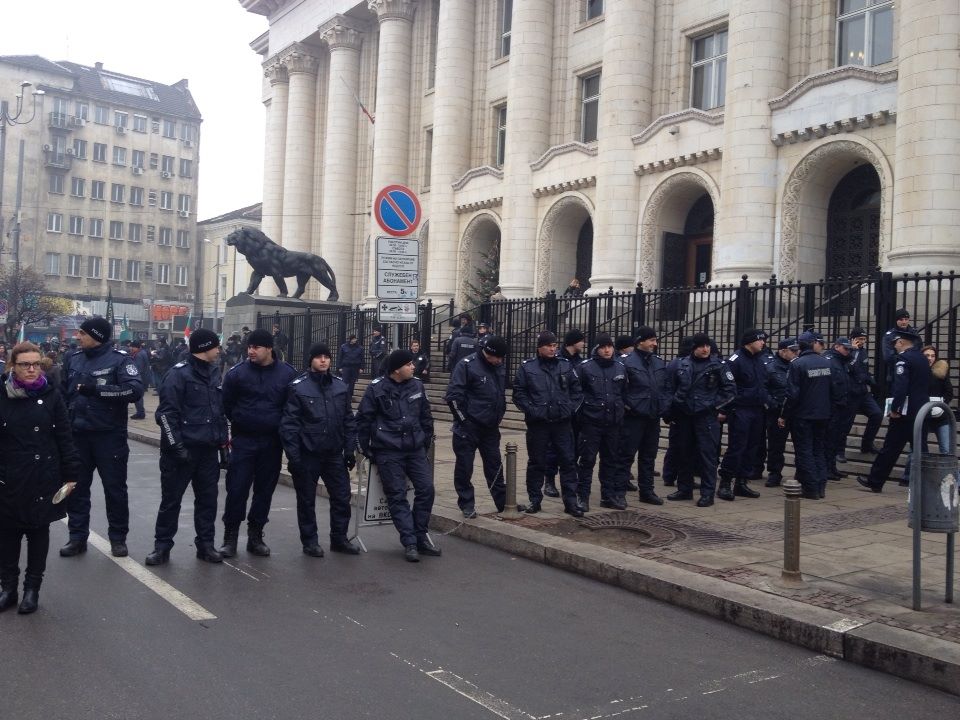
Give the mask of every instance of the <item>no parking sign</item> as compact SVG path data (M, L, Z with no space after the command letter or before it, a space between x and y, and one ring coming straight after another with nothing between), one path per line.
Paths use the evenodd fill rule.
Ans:
M381 228L389 235L395 237L405 237L415 232L422 218L421 206L415 193L410 189L401 185L389 185L381 190L377 195L373 205L374 217Z

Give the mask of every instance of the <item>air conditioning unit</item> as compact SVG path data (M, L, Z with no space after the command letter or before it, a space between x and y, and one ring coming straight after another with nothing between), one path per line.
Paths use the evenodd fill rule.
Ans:
M161 175L163 179L168 179L172 177L172 173L171 173L167 171L162 171Z
M77 116L71 117L71 123L73 127L81 128L85 126L86 122L84 118Z
M46 152L48 152L51 150L51 146L48 144L44 144L43 146L43 150Z
M186 293L184 297L185 297L185 299L189 301L193 301L195 298L194 294L190 293Z
M124 127L120 126L116 126L115 128L116 134L120 135L124 135L126 133L126 129Z
M75 154L75 150L73 148L69 148L66 150L66 154L70 156L72 156Z
M133 166L132 171L134 175L142 175L144 171L145 170L141 167L137 166Z
M156 323L157 330L171 330L171 322L167 321L160 321Z
M178 215L182 218L188 218L190 215L189 211L184 210L180 210Z
M183 143L185 147L192 147L193 144L191 140L187 139L183 139Z

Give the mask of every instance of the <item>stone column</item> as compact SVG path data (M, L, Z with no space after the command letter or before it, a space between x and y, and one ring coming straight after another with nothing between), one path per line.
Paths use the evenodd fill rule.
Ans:
M425 279L425 296L434 300L434 304L446 302L456 294L457 271L460 239L459 218L455 211L452 183L469 169L471 152L471 114L474 86L475 0L446 0L440 4L435 88L434 92L433 145L431 170L429 247L427 255L431 270Z
M320 252L334 270L341 301L355 302L353 284L355 250L357 242L355 230L358 148L358 122L361 115L354 96L359 87L362 32L357 22L342 15L337 15L319 28L320 37L328 45L330 53L327 107L326 134L324 140L324 170L322 186L322 204Z
M271 87L271 97L267 103L266 133L262 209L262 230L270 239L282 244L283 187L288 96L288 79L286 68L274 58L265 63L264 70Z
M768 101L786 91L788 79L790 2L786 0L731 0L730 5L722 168L721 173L721 201L714 236L712 282L717 283L737 282L744 273L753 280L767 280L773 270L777 183L777 149L771 141L771 112Z
M412 24L418 0L367 0L368 8L376 13L379 27L374 136L371 202L382 188L390 184L406 184L409 179L410 92L412 69ZM370 229L371 246L370 253L368 294L364 301L371 303L376 301L376 254L375 239L381 232L371 214Z
M508 79L507 119L503 190L503 215L501 237L501 258L510 259L500 267L500 285L506 297L520 297L533 295L536 273L537 219L537 202L532 193L532 171L530 165L549 148L550 108L553 56L554 0L524 0L514 4Z
M884 268L897 273L960 270L960 243L957 239L957 229L960 225L960 179L957 174L960 163L960 21L960 7L955 0L930 0L926 2L904 2L896 4L896 13L899 17L898 88L892 246Z
M282 57L289 79L289 89L284 170L282 245L289 250L309 252L311 248L311 230L313 211L316 129L316 94L318 59L298 43Z
M597 205L594 220L593 275L590 279L592 292L606 292L611 285L617 291L631 290L636 284L635 274L639 204L638 180L633 170L634 151L631 136L651 122L653 100L654 0L607 0L605 9L603 59L599 113L597 188Z

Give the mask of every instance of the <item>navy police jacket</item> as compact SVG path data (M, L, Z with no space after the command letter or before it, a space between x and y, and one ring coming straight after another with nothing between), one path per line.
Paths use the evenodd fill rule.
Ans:
M87 350L79 350L67 356L62 369L61 389L68 406L72 429L76 432L93 431L125 430L128 424L127 405L141 399L144 390L142 377L130 355L124 351L115 349L109 342ZM79 394L78 385L83 385L87 394Z
M352 345L349 342L341 344L337 360L336 369L349 368L360 368L363 364L363 357L364 351L359 342Z
M760 408L769 407L771 403L767 390L767 368L764 362L764 353L751 354L746 348L741 348L727 359L726 368L733 376L736 387L736 399L733 407L742 408Z
M851 351L853 358L851 362L851 392L859 398L861 398L867 394L875 383L869 367L869 354L866 348L862 349L855 349Z
M475 353L479 348L479 342L477 338L474 334L471 326L465 326L457 337L451 344L448 356L448 367L452 368L461 360Z
M627 374L627 385L625 401L627 415L651 419L658 418L666 412L671 400L666 362L659 356L636 349L622 358Z
M514 379L513 402L524 414L526 422L555 422L572 420L582 401L582 389L576 373L568 360L556 357L544 358L538 356L523 361Z
M779 413L782 408L786 398L787 376L790 365L792 361L786 361L777 354L766 364L767 372L767 390L773 404L773 408Z
M368 386L360 403L357 415L357 428L358 442L365 455L376 455L377 451L411 452L427 448L433 436L433 419L423 383L415 378L399 383L385 376L376 379Z
M499 425L506 411L505 389L506 385L506 370L503 364L496 366L489 363L480 351L461 360L453 369L444 399L450 407L456 424L471 422L486 428L495 428Z
M376 362L383 358L386 354L387 350L387 340L383 335L371 339L369 347L369 353L374 362L374 369L377 369Z
M674 394L670 410L672 416L682 415L691 416L706 412L714 413L726 411L735 398L736 390L732 373L718 358L712 355L702 360L691 355L682 358L677 362L676 369L671 379L674 390Z
M627 386L626 366L619 359L604 359L595 356L580 363L577 369L583 392L583 401L579 411L579 416L582 422L607 427L618 425L623 421Z
M802 351L800 356L791 363L788 371L786 400L782 413L783 417L805 420L826 420L830 418L833 407L839 399L836 395L837 385L832 377L833 369L830 360L809 349Z
M892 395L891 411L896 412L908 418L912 421L916 418L919 411L930 399L929 390L932 378L932 373L929 363L918 346L914 346L897 355L893 370Z
M356 421L352 410L349 387L341 378L329 372L321 373L309 371L294 379L289 388L280 423L280 434L285 452L289 460L295 464L300 463L303 452L321 455L352 453L357 445Z
M823 357L830 361L832 370L831 379L834 386L833 395L836 405L846 407L855 402L859 402L859 396L855 397L850 393L853 387L853 357L852 353L845 356L832 349L823 353Z
M219 385L219 369L215 363L208 363L190 355L187 359L173 366L164 378L159 388L159 404L154 417L161 430L161 448L182 444L186 446L217 447L225 445L228 439L227 423L223 408L222 395Z
M297 376L296 370L288 364L278 360L274 353L274 362L263 367L246 359L236 365L227 372L222 382L222 393L224 412L231 424L233 435L253 435L268 434L275 435L278 431L288 386Z

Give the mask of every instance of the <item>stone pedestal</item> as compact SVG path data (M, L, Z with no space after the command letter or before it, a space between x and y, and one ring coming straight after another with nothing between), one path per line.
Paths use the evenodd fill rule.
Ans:
M261 316L294 315L306 313L308 309L312 312L332 312L350 308L350 304L344 303L285 298L241 293L226 301L223 325L225 337L239 332L242 327L256 328L258 312Z

